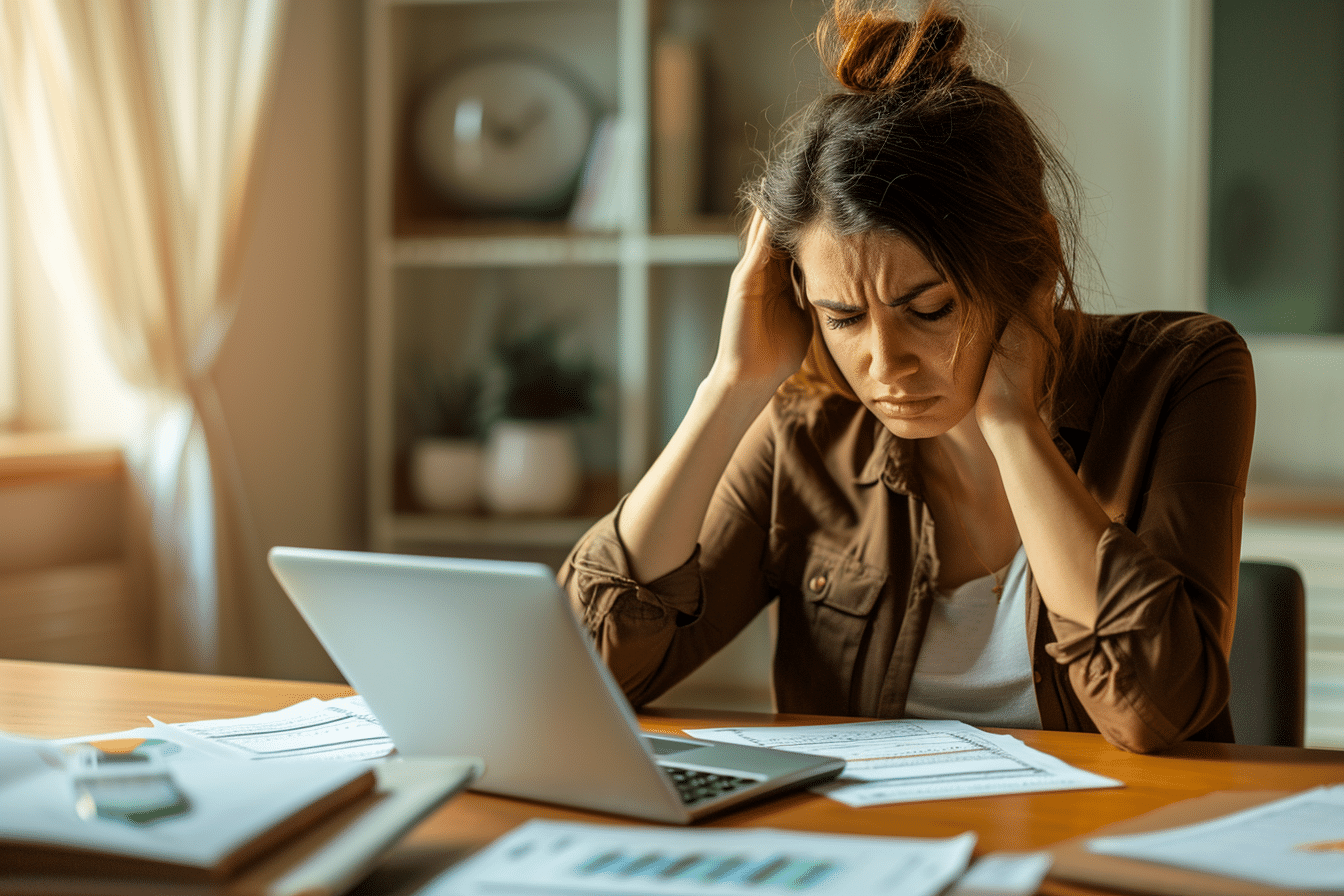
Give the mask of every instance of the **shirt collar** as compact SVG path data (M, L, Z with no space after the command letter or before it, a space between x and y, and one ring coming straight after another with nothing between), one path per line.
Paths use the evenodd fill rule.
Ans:
M912 441L897 437L888 430L875 415L865 411L868 419L874 428L873 451L855 477L856 485L872 485L880 481L890 490L904 494L922 494L922 482L919 476L915 447Z

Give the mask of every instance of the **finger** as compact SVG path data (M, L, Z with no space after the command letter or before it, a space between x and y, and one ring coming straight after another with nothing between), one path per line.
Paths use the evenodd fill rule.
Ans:
M765 225L765 221L764 217L758 209L753 208L752 213L747 225L745 237L747 246L749 247L758 243L761 237L761 233Z

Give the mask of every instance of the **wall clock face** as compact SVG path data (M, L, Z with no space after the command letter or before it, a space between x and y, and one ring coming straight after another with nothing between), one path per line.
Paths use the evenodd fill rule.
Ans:
M487 57L450 70L431 87L415 123L414 150L420 168L433 187L458 206L471 211L498 214L551 215L563 213L571 197L596 124L597 110L586 89L564 70L538 57L513 54Z

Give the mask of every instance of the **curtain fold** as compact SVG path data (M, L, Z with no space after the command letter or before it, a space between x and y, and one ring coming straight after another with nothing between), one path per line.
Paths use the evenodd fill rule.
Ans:
M0 101L18 193L44 269L61 300L84 305L98 315L109 353L122 376L144 396L146 412L139 439L127 450L152 537L156 571L156 655L162 667L194 671L253 673L247 587L262 560L227 427L209 374L236 311L238 271L247 223L247 189L257 150L282 30L283 0L3 0L0 4Z

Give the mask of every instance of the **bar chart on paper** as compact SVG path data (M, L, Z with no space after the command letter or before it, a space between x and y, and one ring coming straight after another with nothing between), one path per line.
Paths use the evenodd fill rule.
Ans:
M804 893L813 896L847 896L854 893L882 892L902 896L935 896L966 870L976 839L972 833L944 839L926 839L828 835L765 829L676 830L533 820L517 828L422 890L422 896L472 896L485 893L572 894L607 894L611 896L699 896L743 894Z
M763 890L779 889L794 892L807 892L824 883L842 867L830 859L777 853L758 860L745 855L712 851L659 851L603 850L580 863L572 871L575 877L598 881L604 879L619 880L631 884L642 879L672 883L685 882L740 884Z

